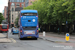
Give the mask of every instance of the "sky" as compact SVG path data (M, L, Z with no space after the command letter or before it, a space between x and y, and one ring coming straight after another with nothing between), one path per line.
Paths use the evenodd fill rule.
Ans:
M8 0L0 0L0 12L3 13L4 7L4 6L8 6Z

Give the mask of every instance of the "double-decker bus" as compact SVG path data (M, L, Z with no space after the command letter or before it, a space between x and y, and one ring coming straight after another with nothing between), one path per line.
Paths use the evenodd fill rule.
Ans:
M38 25L39 27L38 22L38 14L37 10L21 10L20 12L19 23L18 21L19 25L19 31L20 29L19 35L19 39L26 38L33 38L37 39L39 36L38 31L39 33L38 29Z
M8 32L9 26L6 20L2 20L2 23L0 25L0 32Z

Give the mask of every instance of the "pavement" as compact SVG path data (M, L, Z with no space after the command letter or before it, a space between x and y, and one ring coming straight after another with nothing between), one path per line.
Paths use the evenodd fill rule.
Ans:
M39 34L39 38L42 39L52 42L59 43L75 43L75 36L73 35L70 36L70 40L68 41L65 40L65 35L63 34L59 34L51 32L45 32L45 36L43 36L43 32L42 32L40 33Z
M0 43L10 43L12 41L8 38L5 37L7 36L1 33L0 34Z

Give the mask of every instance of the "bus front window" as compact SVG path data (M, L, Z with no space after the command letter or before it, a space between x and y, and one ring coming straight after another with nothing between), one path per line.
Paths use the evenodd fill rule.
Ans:
M21 13L21 16L37 16L37 13Z

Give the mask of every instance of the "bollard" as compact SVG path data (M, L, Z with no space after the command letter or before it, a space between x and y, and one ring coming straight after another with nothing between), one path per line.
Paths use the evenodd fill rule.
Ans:
M45 36L45 31L43 31L43 36Z
M69 41L69 33L66 33L65 37L66 41Z
M8 31L7 33L7 39L8 37ZM9 32L9 29L8 30Z

